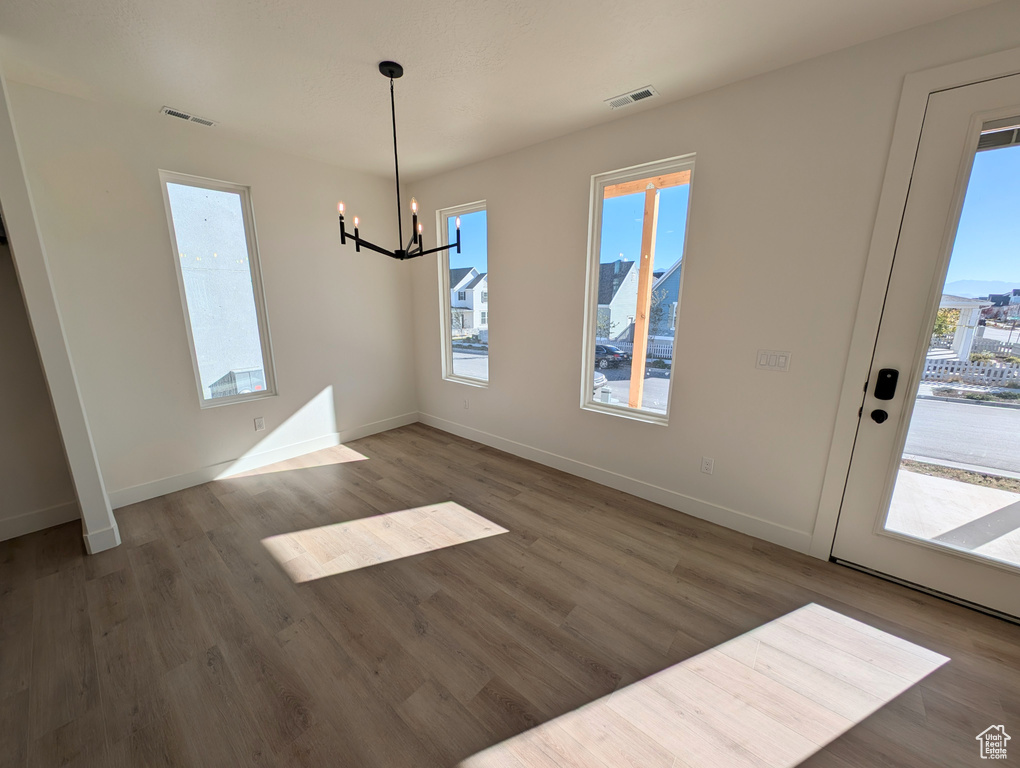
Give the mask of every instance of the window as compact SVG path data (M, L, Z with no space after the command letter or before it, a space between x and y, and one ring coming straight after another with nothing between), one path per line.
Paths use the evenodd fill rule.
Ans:
M445 379L483 387L488 383L489 342L487 322L488 312L479 307L488 302L487 231L487 213L484 200L476 203L444 209L437 212L438 230L445 243L455 242L458 218L460 223L461 253L454 248L442 253L439 262L440 309L443 317L442 349L443 375Z
M275 395L276 388L249 188L240 185L160 171L177 273L201 405L207 407Z
M583 408L629 416L656 423L667 423L678 313L681 300L682 276L694 159L692 155L593 176L591 206L585 330L581 402Z

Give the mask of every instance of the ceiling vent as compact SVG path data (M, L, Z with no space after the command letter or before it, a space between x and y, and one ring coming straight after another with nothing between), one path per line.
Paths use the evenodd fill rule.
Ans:
M184 111L172 108L173 107L163 106L160 111L162 114L209 127L215 126L217 123L213 120L193 115Z
M658 92L650 85L603 101L613 109L624 107L639 101L658 96Z

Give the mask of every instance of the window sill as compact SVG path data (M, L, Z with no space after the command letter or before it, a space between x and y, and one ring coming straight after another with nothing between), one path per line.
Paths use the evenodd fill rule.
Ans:
M278 393L274 391L264 391L266 392L256 393L204 400L200 401L200 406L203 410L208 409L260 400L278 396Z
M445 381L481 388L488 388L488 380L474 379L474 378L449 375L442 378Z
M664 426L668 426L668 414L660 414L653 412L606 404L590 400L581 405L582 410L585 410L649 424Z

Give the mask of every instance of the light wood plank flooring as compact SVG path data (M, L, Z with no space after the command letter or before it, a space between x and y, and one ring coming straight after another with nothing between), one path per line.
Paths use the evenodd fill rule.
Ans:
M1020 627L688 517L671 510L420 425L412 425L243 477L219 481L117 511L124 545L93 557L84 556L79 525L69 524L0 544L0 766L53 766L454 766L520 734L669 668L812 603L948 657L945 664L803 762L810 768L980 766L975 736L993 723L1020 731ZM508 532L358 569L296 583L262 540L451 500ZM675 742L675 733L666 733L639 753L619 756L608 764L651 765ZM781 661L811 685L828 662L786 656ZM711 654L694 661L703 675L736 673L725 658ZM568 719L576 743L600 737L599 722ZM740 735L717 731L719 744L739 746ZM846 693L833 697L833 719L847 702ZM713 707L708 688L692 706ZM545 755L530 764L566 764Z

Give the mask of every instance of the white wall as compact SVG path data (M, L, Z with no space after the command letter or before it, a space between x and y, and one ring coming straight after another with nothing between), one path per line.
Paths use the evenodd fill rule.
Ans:
M489 387L483 390L441 380L436 266L431 258L414 264L418 394L422 420L786 545L807 551L814 525L844 375L866 377L867 370L845 373L846 361L900 91L905 73L1020 45L1020 3L1004 3L830 55L414 184L413 192L424 208L433 210L485 198L488 212L490 302L495 308ZM580 410L581 350L590 177L594 174L696 151L697 155L669 427L664 427ZM791 370L784 375L754 368L757 348L792 350ZM715 475L700 473L700 457L715 457Z
M339 246L335 206L340 197L363 219L363 232L389 233L394 226L390 182L221 137L217 131L154 114L109 107L12 82L9 95L54 282L104 478L116 506L213 478L248 454L257 453L266 461L353 435L414 420L417 406L412 376L413 348L407 332L411 322L407 267L383 257ZM199 408L158 175L159 168L251 185L278 381L279 397L203 410ZM255 434L252 419L264 415L268 432Z
M8 247L0 244L0 490L0 541L79 517L79 511L47 387L31 332L25 307Z

